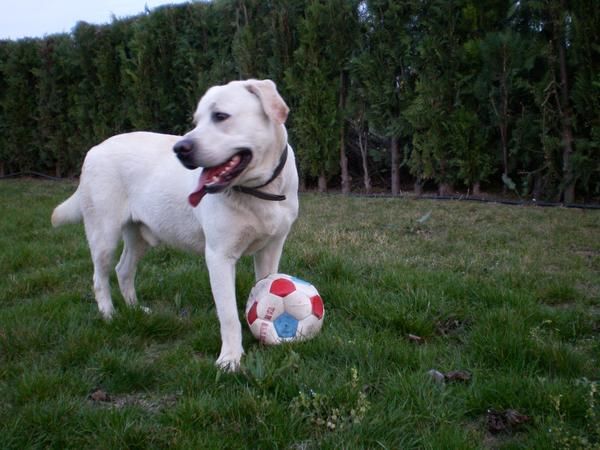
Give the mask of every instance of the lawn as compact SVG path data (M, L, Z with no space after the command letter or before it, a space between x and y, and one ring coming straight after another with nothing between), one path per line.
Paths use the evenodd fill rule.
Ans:
M32 180L2 180L0 186L0 447L4 449L48 448L303 449L340 448L428 449L511 448L600 448L600 400L600 211L392 198L365 198L301 194L301 212L284 250L280 270L309 280L320 290L327 309L322 333L309 342L275 347L259 346L244 326L245 357L240 373L222 373L213 366L220 348L219 329L202 258L163 248L153 249L142 262L137 279L139 300L154 311L150 315L126 309L113 277L113 293L118 313L110 324L100 319L91 288L92 266L81 225L52 229L48 220L53 207L75 189L73 183ZM243 258L237 269L238 306L241 314L253 281L252 260Z

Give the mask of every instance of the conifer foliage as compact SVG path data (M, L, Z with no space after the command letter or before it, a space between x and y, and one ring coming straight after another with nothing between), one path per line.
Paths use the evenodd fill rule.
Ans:
M111 135L139 129L181 134L191 127L191 115L198 99L209 86L240 78L273 78L292 109L288 126L297 153L304 186L339 189L343 192L381 190L397 194L406 189L452 192L512 191L521 197L572 202L600 199L600 9L594 0L329 0L218 0L163 7L101 26L81 22L69 33L15 41L0 41L0 175L34 171L60 176L76 176L86 150Z

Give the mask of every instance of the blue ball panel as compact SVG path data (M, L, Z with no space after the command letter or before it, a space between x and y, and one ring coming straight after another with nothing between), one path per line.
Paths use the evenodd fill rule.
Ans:
M280 338L292 338L296 336L298 325L298 320L294 318L294 317L287 313L283 313L277 317L273 324L277 333Z
M304 285L311 286L311 283L308 282L302 279L292 276L290 276L291 280L298 284L302 284Z

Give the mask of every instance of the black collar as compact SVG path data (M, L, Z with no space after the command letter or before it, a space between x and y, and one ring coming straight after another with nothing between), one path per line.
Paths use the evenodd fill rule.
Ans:
M249 187L237 185L232 188L233 190L247 194L258 198L263 200L276 201L282 201L286 199L286 195L271 194L257 190L266 186L272 182L279 176L283 169L287 160L288 148L287 143L282 153L278 164L269 180L263 184L255 187Z

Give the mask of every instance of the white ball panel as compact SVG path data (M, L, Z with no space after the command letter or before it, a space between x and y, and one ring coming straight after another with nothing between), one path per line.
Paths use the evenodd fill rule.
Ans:
M309 339L318 334L323 324L323 320L319 319L315 316L311 314L307 317L299 322L298 327L297 334L299 340L304 339Z
M310 298L304 293L299 291L295 291L284 299L284 308L286 312L298 320L301 320L312 314L312 304Z
M304 293L304 294L310 298L311 297L318 295L318 292L314 286L309 284L297 284L297 290Z
M280 340L273 325L272 321L264 320L259 318L249 327L253 335L261 342L268 345L275 345L280 343Z
M275 320L278 316L284 312L284 303L282 300L282 298L271 294L267 294L262 297L258 303L257 309L257 313L258 317L263 319L270 320Z

